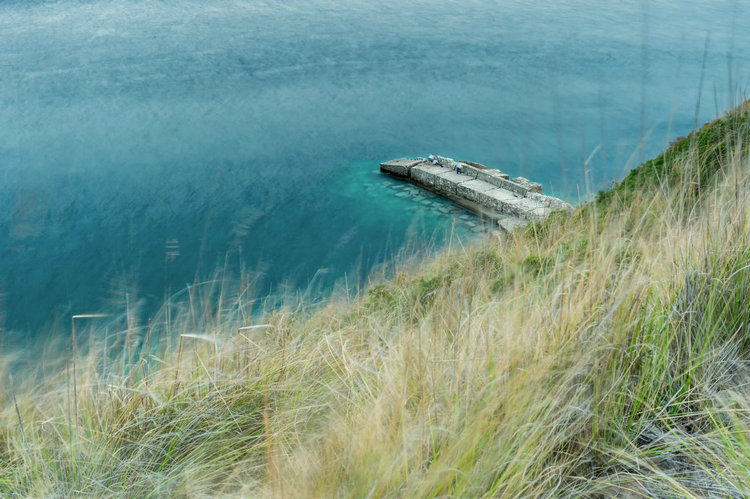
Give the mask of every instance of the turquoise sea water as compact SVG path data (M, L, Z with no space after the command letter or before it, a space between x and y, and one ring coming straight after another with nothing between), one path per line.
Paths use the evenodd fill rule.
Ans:
M439 247L449 234L466 239L480 231L475 218L441 200L378 174L376 165L384 159L433 153L481 162L543 183L545 190L574 202L620 177L637 162L661 150L670 141L737 102L747 88L750 33L742 23L750 17L750 4L741 1L627 2L581 0L568 2L488 1L338 2L322 0L277 2L230 0L210 3L191 0L57 0L0 2L0 294L0 324L22 336L35 332L50 318L94 311L122 303L124 294L142 304L142 321L164 296L222 268L232 275L252 275L258 294L309 287L322 296L337 283L357 287L373 269L407 245Z

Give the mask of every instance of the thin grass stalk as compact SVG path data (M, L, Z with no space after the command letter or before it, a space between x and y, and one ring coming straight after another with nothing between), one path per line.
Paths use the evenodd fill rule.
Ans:
M182 348L183 342L183 335L180 335L179 339L176 365L175 374L173 385L170 396L170 400L174 397L178 387L179 383L179 375L181 363Z
M9 382L11 389L12 396L15 410L19 425L22 435L24 446L26 446L26 435L22 419L18 405L15 393L15 389L13 383L13 379L12 374L9 374Z
M76 339L75 322L76 316L71 317L72 333L72 354L73 376L73 403L74 419L77 427L78 418L77 405L77 387L76 364Z

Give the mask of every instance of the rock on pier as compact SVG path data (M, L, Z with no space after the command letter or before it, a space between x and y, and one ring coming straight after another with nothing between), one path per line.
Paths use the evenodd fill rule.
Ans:
M501 228L508 230L532 221L544 219L554 210L572 209L571 205L555 197L543 195L540 184L531 182L522 177L511 179L499 170L488 168L481 164L463 161L457 161L437 156L437 165L424 158L409 159L403 158L388 161L380 164L381 171L411 182L445 197L483 216L496 220Z

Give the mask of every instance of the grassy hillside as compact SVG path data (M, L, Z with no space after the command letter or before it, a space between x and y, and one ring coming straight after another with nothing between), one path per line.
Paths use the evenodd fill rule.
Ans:
M249 299L243 291L204 286L182 302L172 304L140 330L127 314L102 326L103 318L74 319L80 340L49 347L42 374L18 376L5 390L0 421L0 495L265 496L301 497L618 495L627 496L744 496L750 493L750 235L749 105L745 105L672 145L663 155L640 166L619 184L571 213L558 213L546 221L469 248L453 247L428 262L406 262L391 280L372 286L359 301L334 303L312 313L287 307L264 319L265 326L249 322Z

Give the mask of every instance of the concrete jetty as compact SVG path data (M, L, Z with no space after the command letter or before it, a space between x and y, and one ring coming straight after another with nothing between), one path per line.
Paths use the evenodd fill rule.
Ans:
M542 194L542 186L521 177L510 179L508 175L480 164L466 161L456 161L450 158L436 156L431 158L439 164L425 158L399 158L379 164L381 171L432 191L476 213L495 220L502 229L509 230L532 221L544 219L553 211L572 209L571 205L557 198Z

